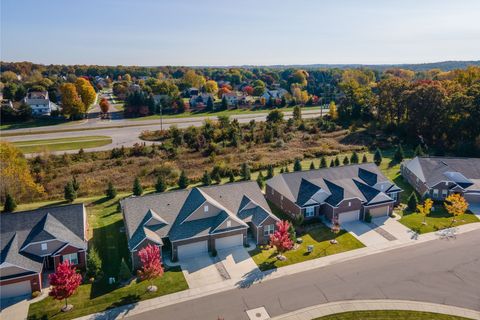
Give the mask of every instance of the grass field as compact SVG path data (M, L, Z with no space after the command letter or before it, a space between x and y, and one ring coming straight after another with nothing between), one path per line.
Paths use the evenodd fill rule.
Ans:
M28 128L47 126L56 125L65 125L78 123L80 121L70 121L65 119L53 118L37 118L39 119L34 119L29 121L18 123L2 123L0 126L0 130L8 130Z
M17 147L24 153L30 153L41 152L45 150L52 151L58 151L73 150L82 148L86 149L89 148L98 147L110 144L113 140L107 136L83 136L77 137L52 139L34 140L14 142L12 143Z
M390 310L380 310L378 311L361 311L347 312L321 317L312 320L468 320L467 318L428 312L412 311Z

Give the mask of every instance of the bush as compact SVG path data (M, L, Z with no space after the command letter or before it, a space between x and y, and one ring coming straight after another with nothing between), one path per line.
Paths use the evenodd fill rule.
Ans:
M368 211L365 215L365 219L364 217L365 222L370 223L372 221L372 217L370 213Z
M413 212L414 211L416 210L416 207L418 203L418 199L414 190L409 197L408 199L407 206L409 210Z
M7 193L4 205L4 212L12 212L16 209L17 205L16 202L11 194Z
M40 297L41 292L39 291L33 291L31 295L32 299L37 298L39 295Z
M118 277L121 281L125 281L129 280L132 276L132 274L124 259L122 257L122 260L120 266Z
M87 276L90 277L96 278L101 277L102 269L102 261L95 247L92 246L88 252L87 259Z

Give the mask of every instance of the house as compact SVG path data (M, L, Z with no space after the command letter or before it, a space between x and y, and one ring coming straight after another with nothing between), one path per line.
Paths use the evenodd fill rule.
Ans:
M23 295L29 295L32 291L41 291L47 278L45 274L53 271L60 262L68 260L78 268L85 268L87 245L87 228L86 211L83 204L73 204L64 206L51 207L28 211L0 214L1 245L0 278L0 299L10 298Z
M245 94L238 91L233 91L231 92L223 93L222 100L224 97L229 107L234 107L240 105L244 105L248 104L248 100L246 95Z
M53 111L59 111L59 106L49 100L49 96L48 91L30 91L24 99L25 104L29 105L32 111L32 116L50 116Z
M185 90L185 95L186 93L187 97L191 97L196 96L200 94L200 90L197 88L192 87L190 88L189 88Z
M394 205L399 203L399 194L402 190L384 176L375 164L371 163L359 164L281 174L273 177L266 182L266 198L288 214L295 218L302 215L307 219L319 216L324 216L330 220L337 218L340 223L364 219L367 212L373 217L387 216L392 212Z
M190 100L189 101L190 107L193 109L204 109L207 105L209 98L211 99L212 103L214 102L214 98L212 94L202 93L200 94L191 96Z
M445 199L450 193L458 193L462 194L470 205L475 205L480 206L480 158L462 158L440 157L417 157L403 162L401 166L401 174L418 193L423 197L429 197L434 200L441 201Z
M265 99L267 102L270 98L275 99L282 99L283 96L288 93L288 91L282 88L277 88L279 89L271 90L266 90L260 97Z
M234 183L204 187L197 187L190 190L181 190L138 197L132 197L122 200L121 205L126 228L126 234L134 268L139 264L137 252L149 243L161 247L164 255L168 253L173 261L182 260L189 257L208 254L208 252L240 246L247 244L247 233L251 236L257 244L267 243L278 219L271 211L257 183L252 181Z

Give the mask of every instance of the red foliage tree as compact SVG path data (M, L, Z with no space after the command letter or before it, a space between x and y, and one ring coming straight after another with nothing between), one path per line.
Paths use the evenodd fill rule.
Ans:
M252 94L253 96L253 92L254 90L252 86L246 86L243 88L243 92L244 92L249 95L251 96Z
M225 93L228 93L232 91L226 87L228 86L224 86L219 89L217 94L219 98L222 98Z
M149 245L141 249L138 253L141 263L142 267L138 272L138 274L142 280L149 280L152 287L151 281L157 277L162 276L164 272L161 261L160 256L159 248L157 246Z
M103 113L107 113L109 111L110 105L107 99L106 98L102 98L99 104L100 108Z
M280 255L284 252L293 248L293 241L291 240L289 231L290 225L289 221L283 220L276 223L277 230L274 233L270 235L270 245L275 247L277 251Z
M72 266L68 260L58 265L55 273L49 275L49 281L52 287L51 291L48 294L57 300L61 300L65 299L65 306L62 310L66 311L69 310L67 298L73 295L81 283L82 279L81 275L77 273L75 267Z

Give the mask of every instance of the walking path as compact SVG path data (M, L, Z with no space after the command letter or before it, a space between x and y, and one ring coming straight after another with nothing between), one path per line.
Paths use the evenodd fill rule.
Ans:
M138 302L135 306L127 305L96 314L86 316L76 319L86 320L111 319L131 316L170 305L203 297L241 287L247 287L257 283L282 277L355 259L399 248L406 247L433 240L438 239L438 235L432 232L411 239L411 241L403 241L397 240L384 242L358 249L303 262L263 272L257 269L245 274L241 280L230 279L210 285L194 288L148 300ZM469 224L458 226L458 234L469 232L476 230L480 230L480 223L473 223ZM447 239L443 241L456 241Z
M439 304L413 301L397 300L356 300L354 301L344 301L328 303L306 308L272 318L272 320L309 320L329 315L352 311L377 310L400 310L419 311L437 313L468 318L471 319L480 319L480 312L473 310Z

